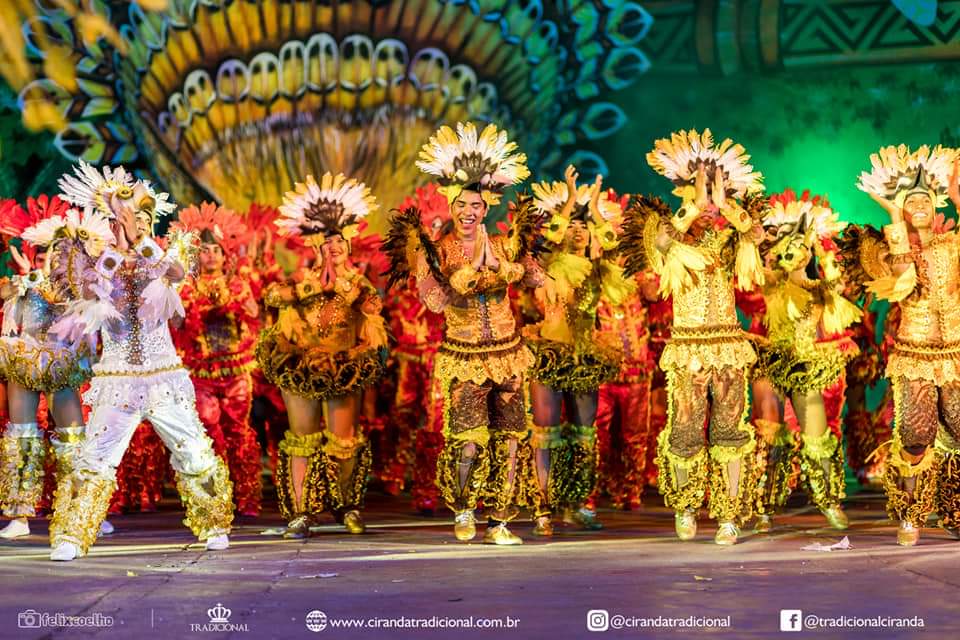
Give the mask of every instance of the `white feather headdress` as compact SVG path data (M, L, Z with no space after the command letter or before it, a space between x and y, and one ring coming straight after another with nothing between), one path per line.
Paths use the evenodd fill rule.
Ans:
M516 143L508 140L508 132L498 130L495 124L489 124L478 134L475 124L459 122L456 126L456 131L444 124L422 148L416 165L422 172L435 176L441 186L439 190L451 201L458 196L464 187L475 184L479 185L485 201L490 205L497 204L504 189L521 182L531 175L526 163L526 154L514 153L517 148Z
M861 172L857 186L861 190L895 202L901 208L904 200L908 194L919 192L929 194L937 207L946 206L948 184L956 151L939 145L932 149L925 144L913 152L905 145L886 146L870 156L872 166L870 172Z
M58 239L65 238L81 242L89 256L98 257L106 246L114 242L114 236L107 218L98 211L91 211L87 213L81 213L78 209L70 208L64 216L54 216L43 220L23 231L22 238L36 246L49 246L55 243Z
M112 213L108 203L108 196L117 192L131 192L135 181L134 177L121 166L114 169L106 165L101 170L81 160L78 166L73 167L74 175L64 174L58 182L62 198L75 205L87 211L97 210L106 216L112 217Z
M322 243L327 236L341 235L348 240L357 235L359 222L379 208L376 199L365 184L353 178L348 179L342 174L333 175L327 171L318 183L312 175L308 176L304 183L296 183L295 189L286 193L279 209L280 215L276 222L281 234L288 236L301 236L310 241Z
M747 193L762 190L762 174L754 170L742 145L733 143L729 138L723 140L719 145L715 145L712 133L708 128L701 134L694 130L672 133L670 139L664 138L656 141L654 149L647 154L646 158L649 165L658 173L668 178L677 186L694 185L698 164L703 162L707 175L707 184L712 184L714 174L717 169L722 171L728 196L743 198Z

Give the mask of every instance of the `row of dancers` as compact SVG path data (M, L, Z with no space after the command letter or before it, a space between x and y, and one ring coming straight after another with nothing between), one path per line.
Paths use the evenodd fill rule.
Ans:
M935 210L958 195L956 149L887 147L873 156L858 185L891 215L883 230L845 224L822 196L766 193L742 146L687 130L658 141L646 160L674 184L677 208L649 196L619 196L596 179L584 184L572 166L561 181L541 181L506 204L506 221L488 224L505 191L530 177L525 157L496 125L442 127L424 146L417 165L431 181L392 211L385 238L369 232L368 218L380 205L358 180L330 173L295 184L278 210L257 206L242 215L208 202L183 208L162 237L153 232L159 220L177 210L167 194L120 168L80 166L60 180L60 195L0 205L0 224L17 274L3 281L4 314L0 353L10 418L4 431L0 483L9 539L24 535L51 478L51 559L73 560L90 550L110 509L154 504L167 471L160 443L167 451L190 528L210 550L227 549L233 514L258 515L265 448L288 537L306 537L322 512L329 512L352 534L366 530L361 507L371 475L396 494L411 477L415 505L422 511L450 508L457 540L473 540L481 507L488 522L482 541L506 546L523 542L508 525L525 512L536 536L552 536L558 519L586 529L602 528L594 507L605 492L617 507L639 508L645 483L655 482L675 516L676 535L694 539L701 506L717 521L716 544L735 544L745 523L767 532L793 488L801 484L833 528L844 529L844 430L851 463L865 480L881 473L900 544L915 544L931 512L956 536L956 407L960 262L953 225ZM882 361L890 384L889 402L869 411L865 390L880 378ZM892 303L878 341L875 302Z

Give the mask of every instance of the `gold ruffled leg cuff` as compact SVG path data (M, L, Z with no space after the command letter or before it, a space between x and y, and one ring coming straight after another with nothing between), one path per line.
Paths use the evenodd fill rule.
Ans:
M490 471L485 492L484 503L492 508L492 515L496 520L505 522L513 519L521 507L527 507L537 511L543 502L529 433L504 431L498 430L491 433L489 446L490 454Z
M74 461L84 439L84 427L80 425L72 425L68 427L57 428L50 440L50 444L55 457L57 482L52 507L54 512L64 508L64 504L74 492L73 484L74 480Z
M186 508L184 524L190 528L200 541L230 532L233 514L232 484L227 466L218 455L215 464L203 474L193 475L177 473L176 479L177 489Z
M36 515L36 505L42 495L44 473L45 443L36 423L9 423L0 441L0 454L3 458L0 462L0 485L3 514L9 517L31 517Z
M936 452L938 456L939 475L937 481L936 510L940 517L941 526L955 530L960 528L960 443L955 442L945 433L941 433L936 442Z
M812 501L819 509L823 510L838 506L845 496L845 479L843 450L837 437L829 430L820 436L801 435L802 445L800 452L800 463L802 478L806 485Z
M116 488L116 482L113 478L83 473L75 473L70 481L63 488L59 487L57 499L60 506L54 513L50 523L50 533L51 547L64 542L74 543L79 549L80 555L85 555L96 539L103 521L106 517L111 498ZM73 490L72 494L65 493L68 488Z
M279 444L275 483L278 496L278 504L282 517L289 522L302 514L322 511L322 499L325 483L317 481L323 477L317 473L323 469L323 462L321 449L324 435L323 431L301 436L287 429L283 439ZM300 500L296 499L297 493L293 484L293 476L291 470L291 457L301 457L307 460ZM317 511L309 511L306 505L314 505Z
M570 425L567 435L568 445L568 456L565 463L569 465L567 476L569 480L562 497L564 506L576 509L581 507L593 491L597 481L597 457L596 440L597 428L591 425Z
M896 439L890 451L884 476L884 487L887 497L887 511L891 519L908 522L916 528L925 527L928 515L934 510L936 505L939 465L940 459L933 448L927 448L919 462L912 464L903 458L903 450ZM907 484L912 484L912 490L907 488Z
M665 505L676 512L697 511L703 505L708 483L708 469L707 450L703 448L692 456L684 458L670 451L669 437L670 425L659 434L655 461L659 470L658 487L664 498Z
M341 438L331 432L326 432L326 441L323 447L323 453L327 470L325 476L327 480L325 509L337 513L344 511L361 508L363 504L369 475L372 464L372 456L368 442L361 436L350 438Z
M784 506L792 490L794 477L794 460L798 445L794 432L786 428L780 423L757 419L757 437L756 459L758 480L754 511L758 515L772 516Z
M752 435L748 442L738 447L721 446L717 445L711 446L709 452L710 463L709 482L709 516L720 522L744 523L751 517L758 483L757 478L762 469L755 456L756 442ZM736 468L736 480L731 476Z
M446 432L444 446L437 463L437 482L443 500L452 511L457 512L475 509L483 496L486 483L490 473L491 460L488 448L489 444L489 437L483 428L483 438L473 439L471 430L457 434ZM473 457L464 457L464 447L473 444L475 451ZM461 482L461 466L466 476Z
M545 471L539 467L535 470L537 480L538 494L537 504L534 509L534 517L549 515L557 508L560 500L560 491L557 484L558 476L555 469L558 460L562 459L567 455L566 451L567 443L564 438L564 425L542 426L531 424L529 441L532 448L541 452L547 452L548 460L545 480L539 477ZM540 488L546 486L545 492Z

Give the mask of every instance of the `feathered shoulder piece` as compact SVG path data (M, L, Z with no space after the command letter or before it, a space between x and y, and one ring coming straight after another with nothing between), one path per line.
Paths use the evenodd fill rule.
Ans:
M906 145L886 146L870 156L871 168L870 172L862 172L857 185L860 190L894 202L900 208L907 196L913 193L927 193L937 207L945 206L947 201L947 189L954 159L958 151L938 145L932 149L925 145L912 152Z
M499 130L493 123L489 124L478 134L475 124L459 122L455 130L446 125L442 126L421 149L416 165L422 172L436 177L441 192L451 201L457 197L465 186L478 185L484 200L489 205L497 205L505 188L523 182L530 174L525 153L516 153L517 144L509 140L507 132Z
M722 171L727 197L742 198L749 192L762 190L762 175L754 170L743 147L728 138L717 145L710 130L706 129L701 134L694 130L674 132L671 137L657 140L654 149L646 155L647 163L658 173L666 177L678 187L694 186L698 166L702 163L705 169L708 184L712 184L716 171Z
M342 174L334 175L327 171L318 182L313 176L307 176L305 182L296 184L294 189L285 194L279 217L276 223L281 235L302 237L308 244L321 245L329 236L340 235L348 241L359 233L359 223L379 207L369 188L363 183L353 178L348 178Z
M634 196L627 203L623 228L620 235L619 248L624 260L624 272L628 277L662 264L662 257L656 249L655 243L660 223L670 224L672 210L660 197Z
M540 232L544 217L534 198L527 194L518 194L516 204L510 213L510 224L508 232L506 245L511 259L516 261L528 256L536 258L546 250L539 241L541 237Z
M869 225L848 224L837 242L847 283L854 289L852 299L859 300L865 295L867 283L893 276L887 260L889 249L882 232Z
M249 242L252 233L242 218L235 211L213 203L205 202L198 206L192 205L180 211L178 219L171 224L170 230L185 233L192 232L196 237L200 237L204 232L209 232L223 249L225 254L234 254Z
M418 257L422 254L433 277L440 283L446 283L446 278L442 272L440 256L437 247L421 223L421 213L414 205L394 212L382 247L389 257L390 267L388 274L388 287L405 284L416 267Z

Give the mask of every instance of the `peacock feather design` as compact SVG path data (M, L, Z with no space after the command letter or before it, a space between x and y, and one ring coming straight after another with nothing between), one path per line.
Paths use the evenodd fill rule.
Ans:
M626 122L626 114L608 98L649 68L648 60L638 47L651 25L651 17L637 2L597 0L167 0L164 10L160 1L95 0L96 8L120 37L85 40L75 17L49 3L38 3L37 16L22 25L35 77L20 93L21 106L55 105L56 146L68 158L97 164L125 164L149 169L180 202L211 200L242 211L255 202L278 206L288 185L328 172L360 178L389 208L426 180L416 169L417 152L439 126L458 122L497 123L527 153L531 167L548 174L572 162L586 174L607 171L602 157L582 148L587 142L610 135ZM72 65L74 83L64 79L63 64Z

